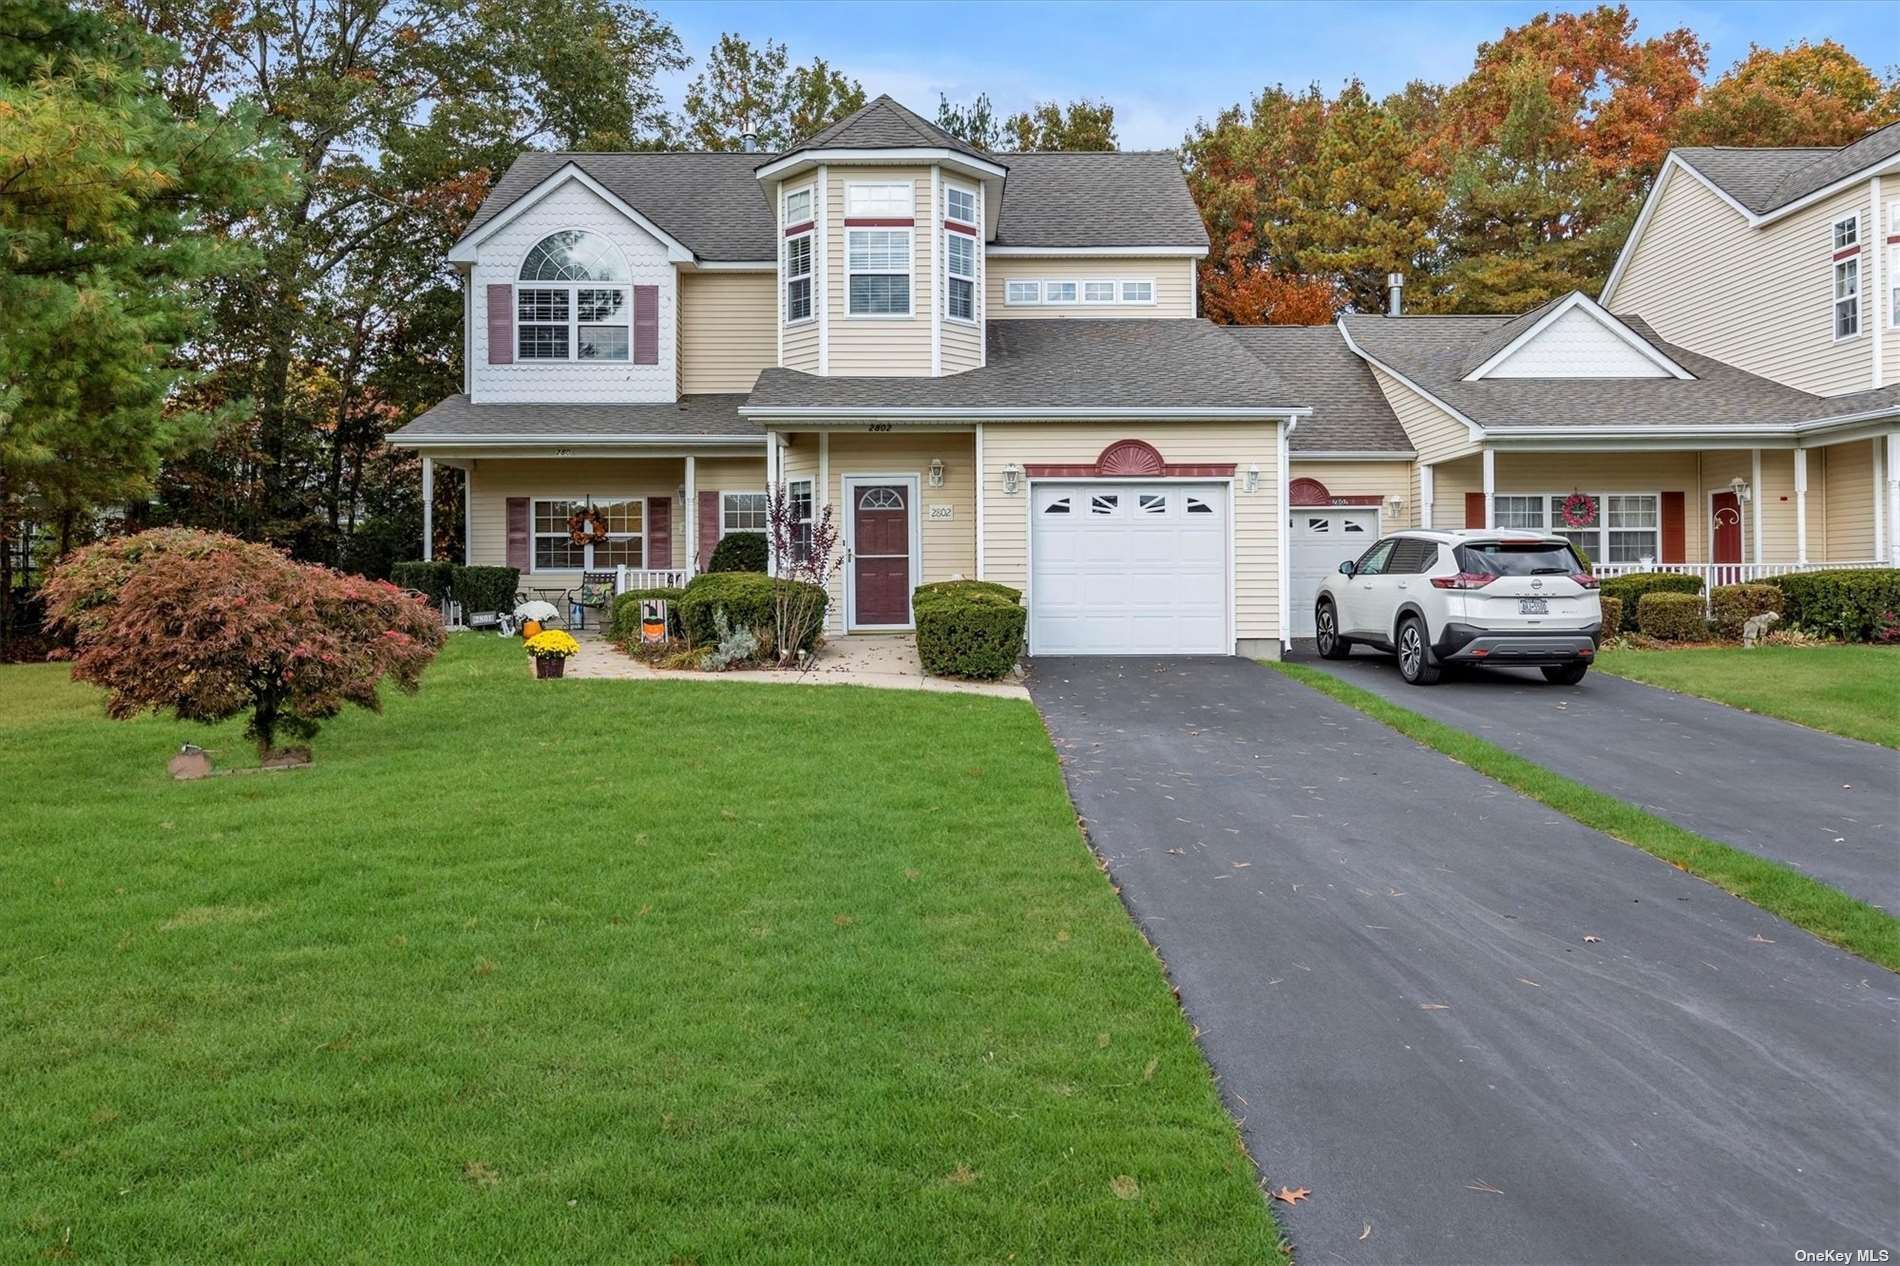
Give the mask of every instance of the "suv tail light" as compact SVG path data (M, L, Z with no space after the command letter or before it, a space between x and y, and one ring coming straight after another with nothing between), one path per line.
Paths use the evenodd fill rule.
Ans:
M1459 572L1455 575L1432 577L1430 583L1436 588L1452 590L1474 590L1483 588L1496 579L1495 575L1484 573Z
M1579 587L1588 590L1596 590L1600 588L1600 580L1590 573L1573 573L1570 577Z

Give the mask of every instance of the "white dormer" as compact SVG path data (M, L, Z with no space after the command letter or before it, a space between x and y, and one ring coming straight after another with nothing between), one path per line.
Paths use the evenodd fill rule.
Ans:
M1577 291L1501 330L1501 345L1481 348L1482 361L1463 376L1467 382L1495 379L1628 379L1661 378L1690 379L1694 376L1601 306Z
M693 258L687 249L571 164L453 249L449 259L467 266L469 297L468 343L470 396L474 402L657 403L674 401L677 391L677 263Z

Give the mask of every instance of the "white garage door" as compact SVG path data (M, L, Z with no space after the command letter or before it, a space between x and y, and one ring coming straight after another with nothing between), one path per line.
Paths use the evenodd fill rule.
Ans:
M1322 579L1336 572L1340 562L1357 558L1377 539L1379 528L1377 507L1331 508L1295 508L1292 512L1289 533L1291 584L1290 596L1292 635L1297 638L1315 636L1315 602Z
M1228 576L1228 487L1224 484L1131 483L1037 484L1032 487L1030 650L1039 655L1139 654L1226 654L1232 651L1228 614L1231 592Z

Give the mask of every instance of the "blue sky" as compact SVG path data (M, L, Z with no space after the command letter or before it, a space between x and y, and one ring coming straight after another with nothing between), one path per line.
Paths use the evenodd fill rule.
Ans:
M1037 100L1094 96L1115 104L1123 148L1175 147L1192 123L1277 82L1299 87L1315 81L1330 89L1356 74L1377 94L1416 78L1452 83L1468 72L1476 45L1544 10L1590 8L1558 3L1303 3L1303 2L1137 4L732 2L648 0L675 27L696 65L666 85L674 106L721 31L784 42L797 62L821 55L862 82L871 96L885 91L928 117L934 115L940 91L964 102L985 91L1004 115ZM1835 38L1878 71L1900 58L1900 0L1809 0L1769 3L1660 0L1630 5L1642 37L1686 25L1708 44L1712 75L1745 55L1751 42L1779 48L1799 39Z

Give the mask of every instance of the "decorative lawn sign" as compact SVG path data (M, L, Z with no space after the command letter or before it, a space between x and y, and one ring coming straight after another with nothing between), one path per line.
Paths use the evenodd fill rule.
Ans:
M379 686L386 678L410 694L446 637L437 610L391 585L293 561L274 549L220 534L181 529L158 529L85 547L57 566L45 586L49 617L76 640L73 677L109 690L107 714L124 720L145 711L170 711L180 719L214 723L249 712L247 730L266 766L308 761L308 747L278 749L281 734L306 741L347 703L380 712Z
M525 648L534 660L537 678L549 679L563 677L566 659L579 651L579 644L570 634L561 630L544 630L527 639Z

